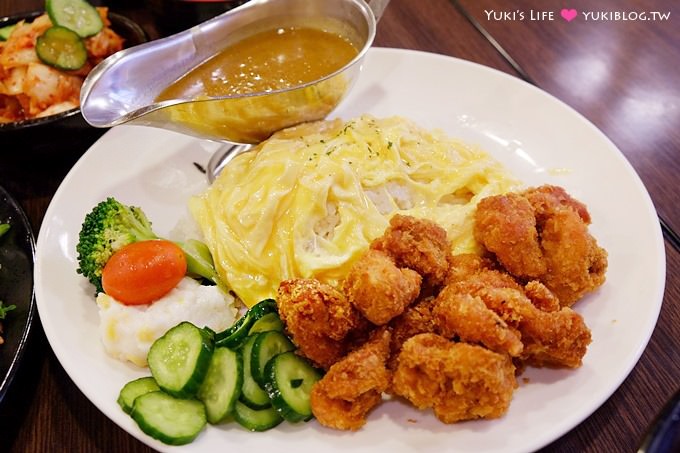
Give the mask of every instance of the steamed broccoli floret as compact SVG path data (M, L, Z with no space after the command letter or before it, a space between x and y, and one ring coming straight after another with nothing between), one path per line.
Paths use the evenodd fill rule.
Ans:
M104 266L112 255L123 246L135 242L153 239L160 239L152 230L151 223L141 209L137 207L125 205L110 197L100 203L85 217L79 236L79 241L76 247L79 265L77 272L85 276L96 288L97 292L103 292L101 277ZM187 275L204 278L216 284L226 290L218 276L210 253L206 245L196 240L189 240L183 243L176 243L182 248L187 260Z
M98 292L102 292L101 276L104 266L112 255L123 246L134 242L159 238L152 232L151 223L140 208L127 206L110 197L96 205L91 212L86 215L79 236L79 241L76 247L79 265L77 272L86 277L96 288Z

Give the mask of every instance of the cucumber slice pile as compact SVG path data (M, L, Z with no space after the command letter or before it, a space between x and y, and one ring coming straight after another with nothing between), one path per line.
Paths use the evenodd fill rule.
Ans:
M213 353L207 374L197 393L197 398L203 402L206 408L207 421L212 424L219 423L233 413L234 408L240 394L243 380L243 363L240 351L235 351L219 346Z
M135 399L144 394L160 390L158 385L153 377L147 376L149 377L143 377L127 383L120 392L117 402L126 413L131 414Z
M266 382L265 386L273 405L284 419L292 423L310 420L313 416L310 403L310 396L313 385L321 378L321 373L298 355L291 351L275 355L267 364L265 368Z
M278 316L275 300L267 299L252 307L230 328L220 333L185 322L178 324L153 343L147 357L152 376L137 379L126 384L120 392L118 403L125 412L130 414L145 433L167 444L178 445L188 443L197 437L207 424L218 424L232 419L249 431L263 431L273 428L285 420L293 423L309 420L313 417L309 401L312 385L321 378L321 373L310 365L308 361L294 353L295 347L283 332L283 325Z
M208 332L199 328L188 322L183 322L171 329L164 335L154 342L149 351L147 358L150 371L160 388L170 395L180 398L190 397L196 393L204 379L209 367L213 348L212 338Z
M52 26L37 38L35 47L37 56L42 62L61 70L76 70L82 67L87 60L87 50L83 41L76 33L67 28L59 26Z
M276 302L272 299L265 299L252 307L230 328L215 335L215 340L216 346L223 346L231 348L237 348L242 345L247 336L259 331L272 330L283 330L283 325L278 316ZM277 319L278 323L267 317L272 315ZM269 326L273 328L267 328Z
M54 25L64 27L73 31L80 37L85 38L97 34L103 27L103 22L96 8L84 0L46 0L46 11L51 21Z
M36 53L39 59L44 63L60 70L78 70L84 66L88 58L87 48L83 39L95 35L101 31L104 25L97 9L85 0L46 0L45 7L52 24L36 41ZM10 29L5 40L9 37Z
M156 391L141 395L135 399L131 415L144 432L154 438L171 445L181 445L189 443L197 437L206 424L205 408L200 401L189 399L178 399L162 391Z
M244 375L241 398L240 399L243 403L254 409L262 409L270 407L271 403L268 395L264 389L254 379L252 372L254 345L258 335L248 336L241 349L244 359Z

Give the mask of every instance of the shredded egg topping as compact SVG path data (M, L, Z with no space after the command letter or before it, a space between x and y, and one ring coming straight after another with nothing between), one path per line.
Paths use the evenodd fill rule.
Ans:
M346 122L339 120L314 122L286 129L230 162L210 188L190 201L190 209L201 227L220 274L244 303L250 306L265 298L274 296L281 280L297 277L313 278L337 286L347 273L351 265L386 228L392 215L396 213L431 219L447 230L453 253L477 252L479 248L472 234L472 215L478 201L485 197L517 189L519 185L500 164L481 150L447 137L443 132L426 130L401 117L379 119L366 115Z

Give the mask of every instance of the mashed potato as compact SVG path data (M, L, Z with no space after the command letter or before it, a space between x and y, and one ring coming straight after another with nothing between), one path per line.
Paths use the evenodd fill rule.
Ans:
M96 301L100 310L100 332L105 349L109 355L118 359L130 361L139 366L147 366L146 357L151 344L168 330L183 321L188 321L199 327L207 326L216 331L224 330L232 325L237 314L237 310L234 298L213 286L202 286L196 280L186 277L171 292L150 305L128 306L103 293L98 294Z
M498 163L482 151L450 138L439 131L428 131L405 119L397 117L378 119L367 115L350 121L320 121L286 129L229 163L211 187L190 201L190 208L201 228L221 276L248 307L275 294L281 280L296 277L312 277L335 286L345 277L352 262L364 252L372 240L382 234L393 214L397 213L431 219L446 229L453 244L453 253L476 251L478 247L472 235L472 215L478 201L487 196L513 190L518 185Z

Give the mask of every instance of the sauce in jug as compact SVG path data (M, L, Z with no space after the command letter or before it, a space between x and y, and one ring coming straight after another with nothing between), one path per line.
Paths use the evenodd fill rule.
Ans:
M356 47L347 39L337 34L318 29L294 26L277 28L257 33L228 47L192 70L162 91L158 97L158 101L177 99L195 99L207 97L236 96L258 93L265 93L294 87L318 80L342 68L358 54Z

